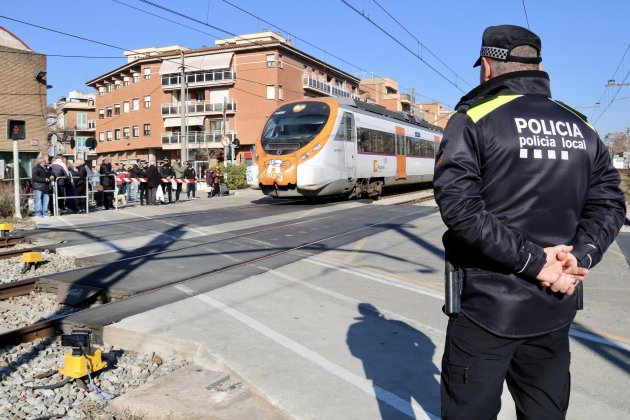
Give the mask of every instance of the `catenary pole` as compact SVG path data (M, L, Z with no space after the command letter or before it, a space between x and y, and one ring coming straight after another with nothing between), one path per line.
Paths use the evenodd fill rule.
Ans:
M182 163L187 161L187 146L186 119L186 98L185 87L186 79L184 57L184 52L180 50L181 56L181 69L180 100L180 128L181 150L180 155Z

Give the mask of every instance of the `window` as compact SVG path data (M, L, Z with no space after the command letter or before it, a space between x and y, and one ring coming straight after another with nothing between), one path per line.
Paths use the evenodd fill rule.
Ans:
M107 141L112 141L112 131L107 131Z
M133 73L133 83L139 83L140 78L140 74L138 73Z
M130 128L128 127L123 127L123 137L125 138L129 138L130 136Z
M132 101L132 111L138 111L139 109L139 100L138 98L134 98Z
M77 113L76 116L77 117L76 124L77 129L87 129L87 113Z
M107 111L106 114L107 117L112 117L112 108L109 107L105 110Z
M210 121L210 130L213 131L221 131L222 125L222 119L213 119L211 120Z
M275 99L275 86L273 85L267 85L266 88L266 98L269 99Z
M151 125L149 124L144 124L143 129L144 134L145 136L149 136L151 133Z
M130 78L127 76L125 76L123 80L123 84L125 87L129 86L130 82Z
M114 132L114 139L116 140L120 140L120 138L121 130L119 129L115 129Z
M98 88L98 92L99 96L103 96L105 91L105 87L102 86Z
M145 69L144 67L144 79L147 80L151 78L151 69L150 67L146 67Z
M95 106L95 102L94 99L88 99L88 101L87 102L89 107L93 107Z
M115 104L114 107L114 115L120 115L120 106L119 104Z
M195 99L198 101L204 101L205 99L205 91L199 91L195 93Z
M267 54L266 57L267 63L267 67L271 68L274 67L275 67L275 54Z
M282 85L279 85L278 88L278 98L279 100L283 100L283 89Z
M128 101L124 101L123 104L123 113L129 113L129 103Z
M88 120L88 129L94 129L96 128L96 124L95 120Z
M120 90L121 84L121 82L117 80L116 82L115 80L115 86L114 84L115 90Z
M99 119L104 119L105 115L105 110L103 109L99 109Z
M104 142L105 138L105 133L103 132L99 132L99 142Z
M111 93L112 91L112 85L109 83L107 83L106 86L107 93Z
M144 95L144 108L149 109L151 106L151 97L150 95L146 95L145 97Z
M133 137L139 137L139 127L138 125L135 125L132 127Z

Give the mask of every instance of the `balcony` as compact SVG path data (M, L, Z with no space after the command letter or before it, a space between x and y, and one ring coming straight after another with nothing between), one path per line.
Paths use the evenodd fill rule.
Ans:
M211 131L209 132L188 132L187 139L189 149L190 148L199 148L220 149L224 148L221 141L223 136L221 131ZM177 132L166 132L161 135L163 149L177 149L181 148L181 135ZM233 131L229 131L225 134L233 140L236 136L236 132Z
M322 82L317 80L310 75L306 74L302 76L303 88L325 94L325 95L339 97L352 97L358 100L359 95L350 93L345 89L336 86L330 83L326 82Z
M207 71L190 73L186 73L186 83L188 88L234 84L235 80L235 72L232 70L215 70L211 71ZM167 74L161 76L162 86L164 90L177 89L181 88L181 74Z
M187 115L198 115L219 114L223 113L224 102L214 103L207 101L198 101L196 102L188 102L185 106L185 111ZM181 109L181 104L162 104L161 107L162 116L164 117L180 115ZM234 100L228 100L225 109L227 113L232 113L236 112L236 104Z

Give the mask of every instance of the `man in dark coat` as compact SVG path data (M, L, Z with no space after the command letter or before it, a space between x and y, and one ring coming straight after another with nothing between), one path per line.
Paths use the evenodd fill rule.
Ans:
M115 174L112 169L111 158L105 158L102 163L99 170L101 182L103 189L103 202L105 210L107 210L113 207L114 193L116 189L115 180Z
M148 205L156 205L156 195L157 189L161 183L161 178L160 173L158 169L155 164L155 161L151 160L146 170L147 183L148 193Z
M162 186L165 197L168 195L168 200L169 204L172 203L172 185L170 180L174 178L175 174L170 162L170 158L164 158L163 164L159 167L159 172L162 179L166 179L167 181L162 182Z

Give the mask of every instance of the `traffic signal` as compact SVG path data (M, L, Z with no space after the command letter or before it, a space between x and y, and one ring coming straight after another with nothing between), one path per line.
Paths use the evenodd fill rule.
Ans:
M226 155L225 156L225 160L231 161L232 158L231 153L231 149L229 146L226 151L227 151Z
M234 147L235 148L239 148L240 146L240 142L238 138L234 138L232 142L232 144Z
M88 137L90 138L87 138L85 144L88 149L95 149L97 145L96 139L92 137Z
M25 139L25 120L7 120L7 138L9 139L16 140Z
M76 142L74 138L71 138L70 141L70 146L73 150L75 148L76 144Z

